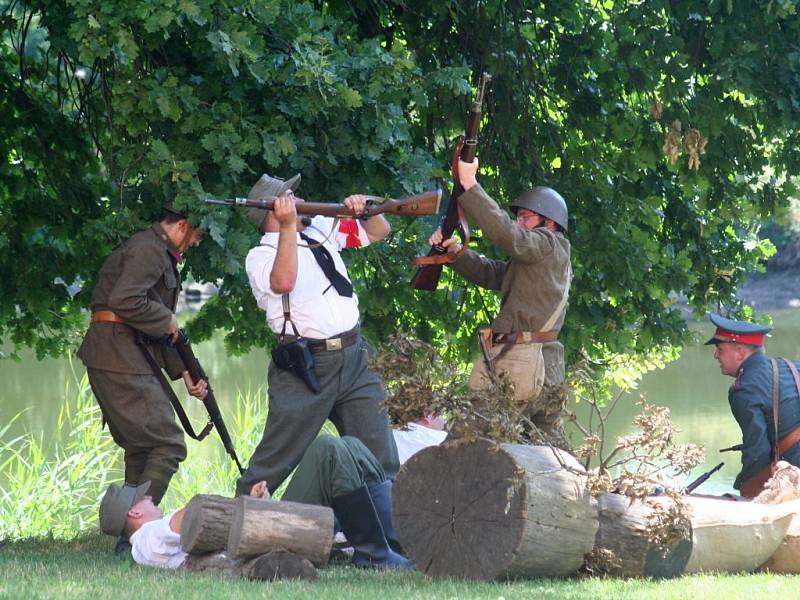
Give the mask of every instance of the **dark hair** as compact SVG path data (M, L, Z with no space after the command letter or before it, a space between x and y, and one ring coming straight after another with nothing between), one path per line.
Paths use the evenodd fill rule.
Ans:
M165 208L161 210L159 220L160 222L171 223L175 223L181 220L187 218L168 209Z

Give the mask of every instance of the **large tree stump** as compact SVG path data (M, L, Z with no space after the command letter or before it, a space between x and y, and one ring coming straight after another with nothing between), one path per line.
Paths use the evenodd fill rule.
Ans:
M231 525L227 546L229 555L234 559L261 554L276 550L286 550L307 558L316 566L324 566L328 562L333 540L333 511L328 507L285 501L276 501L242 496L236 499L236 506Z
M587 476L581 465L568 453L544 446L496 445L486 441L458 440L419 451L401 469L393 486L393 507L394 523L403 548L419 570L433 577L456 577L486 580L501 578L564 576L576 573L583 563L584 555L591 551L598 526L596 504L586 489Z
M181 546L185 552L195 554L225 550L227 546L231 522L235 508L235 499L216 495L197 495L187 504L184 514L181 535Z
M280 579L300 579L312 581L320 578L317 569L306 559L293 553L282 551L276 551L246 559L231 559L225 552L217 552L198 555L189 555L182 566L185 570L232 577L244 577L249 579L269 581Z
M634 577L670 578L680 576L688 563L692 548L691 525L686 523L686 535L676 540L666 548L660 548L651 543L647 536L649 518L657 508L638 500L634 500L619 494L605 494L598 499L599 525L595 545L596 549L610 550L613 554L612 564L607 566L606 570L609 574Z

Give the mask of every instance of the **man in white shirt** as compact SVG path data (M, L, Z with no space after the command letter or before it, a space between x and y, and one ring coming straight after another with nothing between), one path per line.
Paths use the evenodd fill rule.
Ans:
M351 437L321 436L314 441L305 454L283 496L284 500L332 507L348 540L354 547L353 563L358 567L384 569L411 569L409 561L391 548L397 544L390 514L380 513L371 504L371 496L386 490L385 474L376 459L360 441ZM165 515L148 494L149 481L137 486L111 484L102 499L99 513L102 532L114 536L125 535L129 537L134 561L143 565L173 569L181 567L187 556L180 545L184 508ZM269 490L264 480L253 485L249 492L251 496L270 498Z
M342 436L353 436L361 440L380 462L388 480L393 479L399 467L397 451L383 402L386 398L385 386L379 376L368 367L368 345L360 335L358 301L340 254L342 249L363 247L385 238L392 228L382 215L365 220L324 218L300 219L294 205L303 199L294 196L293 191L299 183L299 174L286 182L264 174L249 193L251 198L277 197L272 211L250 209L249 216L263 234L259 245L249 252L246 259L246 269L252 290L259 307L265 310L268 326L287 343L299 337L307 339L314 365L309 371L319 387L316 391L294 371L281 368L272 361L268 373L269 409L264 434L237 486L237 493L244 494L256 482L263 480L274 490L287 478L328 418ZM365 209L366 196L354 195L346 198L343 203L358 214ZM288 311L284 311L284 298L288 301Z
M427 415L426 417L417 421L407 423L404 429L394 429L393 433L398 450L400 465L404 464L412 456L424 448L441 444L448 435L445 429L445 419L439 415Z

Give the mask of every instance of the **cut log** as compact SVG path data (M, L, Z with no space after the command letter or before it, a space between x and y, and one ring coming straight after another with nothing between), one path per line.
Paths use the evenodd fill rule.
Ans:
M794 513L789 527L782 541L776 550L767 562L762 566L760 570L778 574L800 574L800 500L795 500L785 505L777 505L785 508L789 508Z
M586 488L587 475L579 462L568 453L544 446L502 445L464 439L425 449L414 455L401 469L393 485L393 519L401 544L418 569L433 577L453 577L486 580L502 578L566 576L577 572L594 543L598 525L596 505Z
M276 550L285 550L305 557L318 567L327 564L333 541L333 511L328 507L285 501L276 501L242 496L237 498L227 546L229 555L233 558L240 558L257 555Z
M185 552L194 554L223 551L227 548L230 526L235 508L235 499L216 495L196 495L187 505L185 509L181 533L181 545Z
M617 494L605 494L598 499L599 527L595 544L596 548L610 550L614 556L613 564L607 568L607 574L634 577L671 578L680 576L686 568L692 549L691 526L686 522L686 535L677 539L666 548L658 548L647 537L649 518L656 509L652 505Z
M710 572L728 572L733 573L754 571L773 555L784 538L793 518L793 504L772 506L743 501L737 501L708 497L689 496L687 500L692 508L691 518L693 534L693 549L685 573Z
M255 580L271 581L279 579L301 579L311 581L317 580L319 576L317 569L306 559L293 553L282 551L277 551L246 559L232 559L225 553L219 552L196 555L189 555L181 567L188 571L205 573L231 577L243 577Z

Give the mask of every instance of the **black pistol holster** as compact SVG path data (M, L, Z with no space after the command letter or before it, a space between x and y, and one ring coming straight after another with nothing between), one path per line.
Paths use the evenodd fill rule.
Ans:
M314 394L320 393L321 388L314 371L314 360L306 338L300 337L296 328L290 317L289 302L289 294L284 294L282 298L285 321L279 337L280 343L271 353L273 363L281 369L292 372L303 381ZM285 341L287 322L291 324L295 337L290 341Z

